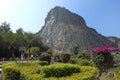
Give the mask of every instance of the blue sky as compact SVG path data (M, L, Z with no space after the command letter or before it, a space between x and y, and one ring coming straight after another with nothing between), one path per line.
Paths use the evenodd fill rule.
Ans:
M97 30L100 33L106 36L115 36L120 37L120 0L0 0L0 23L6 21L9 23L11 23L11 29L14 31L20 27L24 29L24 31L27 31L34 32L34 33L39 31L44 24L45 16L46 18L47 14L51 8L56 7L54 6L59 6L64 7L69 10L82 16L85 20L88 26L93 28Z

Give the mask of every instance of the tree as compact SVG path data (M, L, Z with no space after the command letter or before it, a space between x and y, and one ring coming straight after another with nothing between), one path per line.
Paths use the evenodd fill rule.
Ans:
M6 44L6 45L9 50L8 54L9 53L11 53L12 56L15 61L16 61L15 56L16 46L14 44L15 38L16 40L16 36L10 29L10 23L5 22L1 24L0 27L0 34ZM7 56L8 56L8 55L7 54Z
M27 41L25 34L24 36L24 32L22 28L17 29L19 30L16 30L15 36L16 34L15 44L20 47L23 46L21 47L25 46L24 47L28 44L28 39Z
M109 44L107 44L101 47L94 48L91 50L92 54L92 59L98 70L98 74L97 77L99 78L102 74L104 72L108 72L108 69L112 67L113 67L113 54L112 56L111 51L114 51L118 49L114 48L111 48Z
M20 29L16 30L16 33L20 35L23 35L24 33L23 29L22 28L18 28Z
M78 46L74 46L73 48L73 52L75 56L77 55L79 51L78 50Z
M4 22L0 25L0 32L10 32L10 23Z
M50 48L48 46L43 44L42 42L42 38L37 36L32 40L32 46L40 47L39 48L41 53L46 51Z
M30 32L26 32L24 35L28 43L28 47L27 45L28 51L28 59L29 61L30 49L32 46L32 40L34 39L35 35L34 34Z
M15 52L17 48L15 42L14 44L16 37L16 35L15 34L11 32L7 32L6 34L5 32L3 36L2 36L4 40L7 44L9 50L12 55L13 58L16 62L15 53Z
M30 49L30 53L28 49L27 52L28 53L35 56L36 57L38 57L40 54L39 47L31 47Z

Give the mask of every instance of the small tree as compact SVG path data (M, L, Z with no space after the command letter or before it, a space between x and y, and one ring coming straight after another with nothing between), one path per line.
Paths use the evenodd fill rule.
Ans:
M78 55L79 58L86 59L90 60L90 55L89 51L85 50L81 50Z
M28 47L27 45L28 51L28 61L29 59L30 55L29 57L30 53L30 49L32 46L32 40L34 39L35 35L34 34L30 32L26 32L25 34L24 32L25 38L26 38L28 42Z
M51 56L47 53L45 52L41 54L39 59L42 61L47 61L49 65L51 61Z
M34 57L38 57L40 54L39 47L32 47L30 48L30 52L33 56L34 54Z
M78 46L74 46L73 48L73 52L75 56L77 55L79 51L78 50Z
M102 47L95 48L91 50L92 54L92 59L99 71L98 74L97 78L98 77L99 78L103 72L107 72L109 68L111 68L113 65L113 57L111 53L111 51L113 51L117 49L118 48L110 48L109 44L107 44Z
M61 54L60 52L60 56L61 58L63 63L67 63L70 59L70 57L71 57L69 53L62 52Z

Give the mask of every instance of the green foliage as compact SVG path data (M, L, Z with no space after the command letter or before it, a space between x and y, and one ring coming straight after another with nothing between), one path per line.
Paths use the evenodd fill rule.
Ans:
M10 32L10 23L4 22L0 25L0 32Z
M60 52L60 56L62 60L62 62L66 63L70 60L70 56L71 57L69 53L62 52L61 54Z
M2 57L9 59L7 58L13 57L15 60L15 58L20 56L20 47L26 47L24 48L28 49L28 45L27 47L28 44L34 47L38 47L40 52L43 52L48 50L49 48L48 46L43 44L42 42L42 38L39 36L35 36L37 35L30 32L24 32L22 28L18 28L20 29L16 30L16 33L13 33L10 27L11 27L10 24L10 23L5 22L1 24L0 27L0 47L1 45L0 50L1 51L0 54L1 52L0 58L4 58ZM10 50L9 51L10 47L14 47L14 50ZM25 50L24 52L26 52ZM14 58L13 56L14 54Z
M78 52L80 53L76 56L78 56L78 58L86 59L90 60L90 53L86 50L82 50Z
M79 54L78 53L78 46L74 46L73 49L74 56L75 55Z
M53 54L54 62L62 62L61 55L59 54Z
M71 57L69 61L69 63L76 64L78 64L78 58Z
M5 68L4 67L3 73L4 71L3 77L5 80L10 79L15 80L19 80L20 78L20 74L19 70L14 69L9 67Z
M115 80L120 80L120 67L118 67L114 69L114 72Z
M23 29L21 28L20 28L16 30L16 33L20 35L23 35L24 33Z
M35 75L36 74L40 74L41 66L37 63L32 62L30 63L26 63L12 64L3 64L2 67L2 76L4 80L10 80L12 77L12 80L38 80L36 79L35 79L29 76L32 76L34 74ZM18 77L15 77L16 76Z
M77 64L81 66L94 66L94 63L92 61L88 61L87 59L76 58L72 57L71 58L69 62L73 64Z
M96 72L97 72L96 68L88 66L82 66L80 67L81 71L80 73L75 73L70 76L62 77L57 78L55 77L45 78L42 80L96 80Z
M60 54L53 54L53 55L54 60L58 61L56 60L60 59Z
M48 53L52 53L53 51L53 49L48 49L47 51Z
M103 72L108 72L108 69L113 67L113 55L111 54L111 50L112 52L120 49L116 48L110 47L110 44L105 44L104 46L95 48L93 49L91 49L92 55L92 59L94 63L98 69L99 70L98 75L99 78L101 76Z
M37 54L39 51L39 47L31 47L30 49L30 53L33 54ZM28 54L28 49L27 52Z
M51 57L53 54L53 49L48 49L47 52Z
M93 66L93 63L92 62L85 59L79 59L79 60L78 64L82 66Z
M38 64L42 66L48 65L48 62L46 61L39 61L39 63Z
M4 64L2 65L3 68L2 68L2 78L3 78L3 80L14 80L15 74L17 74L18 77L17 77L17 79L15 79L15 80L96 80L96 72L97 72L96 68L93 67L90 67L90 66L82 66L80 67L78 65L72 65L72 64L53 64L53 65L51 65L51 70L55 68L55 70L54 71L57 70L58 73L60 73L61 71L60 69L62 68L63 70L65 70L65 74L68 74L66 73L66 70L67 72L76 72L79 68L80 72L71 74L70 76L60 77L58 79L57 77L49 77L49 78L43 78L42 76L44 75L43 73L42 75L40 73L42 73L41 68L43 68L38 64L38 62L20 63L18 64L11 63L11 64ZM69 68L68 67L73 67L73 66L75 67L76 66L77 67L77 70L73 68L72 69L70 68L70 71L69 71ZM10 72L14 73L14 75L9 75L5 73L9 73L9 74L12 74ZM63 66L66 67L65 65L67 65L67 69L64 69ZM43 66L44 68L47 67L47 66ZM60 69L57 69L57 68L60 68ZM12 79L9 78L12 77ZM49 68L50 66L48 66ZM52 66L54 67L52 68ZM60 72L58 70L60 70ZM19 72L21 73L19 74ZM51 73L54 74L51 72ZM64 73L61 73L64 74ZM54 66L53 65L54 65ZM8 70L9 69L9 70ZM50 72L50 71L49 71ZM19 78L19 79L18 79Z
M49 54L44 52L44 53L41 54L39 60L42 61L47 61L49 65L51 61L51 56Z
M41 72L42 76L45 77L53 77L51 76L57 77L61 77L70 75L74 73L79 73L80 71L80 69L78 65L68 64L64 64L60 63L62 64L58 63L60 64L54 64L47 66L42 67Z
M107 71L108 69L109 68L113 66L113 58L111 54L112 53L106 53L105 55L101 54L93 53L92 58L92 59L95 64L97 68L103 71Z
M117 52L114 52L114 59L115 63L119 63L120 59L120 56L119 51L115 51Z

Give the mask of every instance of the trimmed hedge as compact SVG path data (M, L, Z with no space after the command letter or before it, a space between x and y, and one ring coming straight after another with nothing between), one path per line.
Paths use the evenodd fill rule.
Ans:
M41 69L41 73L43 77L53 77L51 76L57 77L68 76L74 73L79 73L80 71L80 69L78 65L68 64L58 63L60 64L54 64L47 66L42 67Z
M20 71L9 67L8 67L4 70L4 74L5 74L3 79L8 80L6 79L15 80L19 80L20 78Z
M69 76L61 77L58 78L56 77L43 78L42 69L43 69L48 66L41 66L37 63L20 63L18 64L3 64L2 67L2 74L3 80L10 80L11 77L12 79L13 80L96 80L96 72L97 72L95 68L93 67L87 66L83 66L79 67L81 72L77 73L74 73ZM14 75L10 75L12 74L16 74L15 75L17 74L18 77L14 79ZM63 64L55 64L51 65L51 66L55 65L59 67L59 66ZM66 64L63 66L67 65L69 64ZM50 66L49 64L48 67ZM73 65L76 66L78 65ZM70 65L72 65L71 63ZM20 71L20 75L19 73ZM11 72L13 73L10 73Z
M64 77L57 78L55 77L45 78L42 80L97 80L96 76L97 70L96 68L89 66L81 66L80 69L81 69L81 73L74 73L73 75Z
M33 74L40 74L41 67L38 63L34 63L32 62L30 63L25 63L13 64L15 63L9 64L3 64L2 67L2 76L3 80L10 79L11 77L15 77L13 76L16 75L17 75L17 79L14 80L34 80L36 79L29 79L29 75L30 76ZM15 74L14 75L11 75L11 74ZM9 74L10 74L9 76L8 74ZM15 79L11 79L13 80Z

